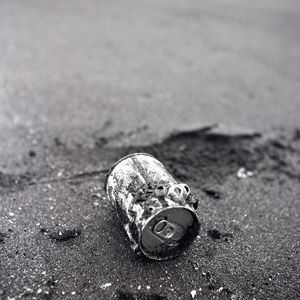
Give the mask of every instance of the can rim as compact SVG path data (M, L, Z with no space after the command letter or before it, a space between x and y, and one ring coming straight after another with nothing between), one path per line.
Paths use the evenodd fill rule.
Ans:
M189 247L195 239L199 233L200 228L201 224L198 216L195 210L190 207L190 206L186 205L182 206L181 205L178 205L166 208L165 208L159 211L147 219L146 223L142 226L138 240L139 247L141 252L147 257L154 260L160 260L160 261L169 259L174 258L179 255L185 249L189 248ZM186 243L182 250L180 251L176 254L171 256L161 257L154 255L152 255L148 252L144 250L141 243L142 241L142 235L145 228L151 220L155 218L157 215L163 211L169 210L174 208L178 208L185 209L191 212L192 216L193 216L194 222L193 224L196 229L197 234L192 237L190 241L191 242Z
M122 162L124 160L133 156L140 155L149 156L153 158L155 158L154 156L148 153L140 152L136 152L127 155L121 158L114 163L107 173L105 178L104 185L105 192L107 193L107 183L110 176L112 172L118 164Z

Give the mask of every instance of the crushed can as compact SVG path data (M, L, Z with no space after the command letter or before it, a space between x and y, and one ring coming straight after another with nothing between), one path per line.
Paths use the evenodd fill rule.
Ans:
M150 259L159 260L166 260L177 256L190 246L199 233L200 224L196 212L198 201L195 196L191 194L189 186L183 183L178 183L165 168L162 163L149 154L143 153L135 153L124 157L117 162L110 170L107 175L105 182L105 188L107 196L123 225L130 240L131 246L136 253L143 254Z

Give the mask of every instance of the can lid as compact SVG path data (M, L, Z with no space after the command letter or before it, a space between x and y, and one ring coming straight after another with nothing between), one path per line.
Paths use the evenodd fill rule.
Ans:
M141 251L149 258L160 260L169 259L178 255L185 249L189 247L192 242L196 237L198 235L200 226L198 218L194 211L186 207L180 206L163 209L149 219L142 229L140 240Z

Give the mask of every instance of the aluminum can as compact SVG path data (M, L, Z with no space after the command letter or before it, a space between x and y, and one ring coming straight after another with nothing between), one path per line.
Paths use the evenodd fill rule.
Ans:
M105 182L105 188L107 196L123 225L130 240L131 246L138 254L144 254L146 257L157 260L165 260L175 257L188 248L199 233L200 224L196 212L198 201L190 192L189 186L183 183L178 183L165 168L162 163L149 154L143 153L133 153L119 160L110 170L107 175Z

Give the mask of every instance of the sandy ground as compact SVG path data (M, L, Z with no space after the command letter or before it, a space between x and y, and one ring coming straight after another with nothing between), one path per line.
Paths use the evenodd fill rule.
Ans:
M300 297L299 275L300 117L300 50L300 9L298 1L247 1L222 1L62 1L58 3L35 1L1 1L0 10L0 299L191 299L191 291L196 291L195 299L295 299ZM187 253L169 262L155 263L136 257L131 250L127 239L103 192L103 182L106 171L120 156L137 151L145 151L156 155L178 179L189 184L200 200L198 212L202 225L199 237ZM243 167L254 172L254 176L244 179L237 178L237 171ZM217 123L225 126L205 131L200 129ZM170 135L176 129L179 133Z

